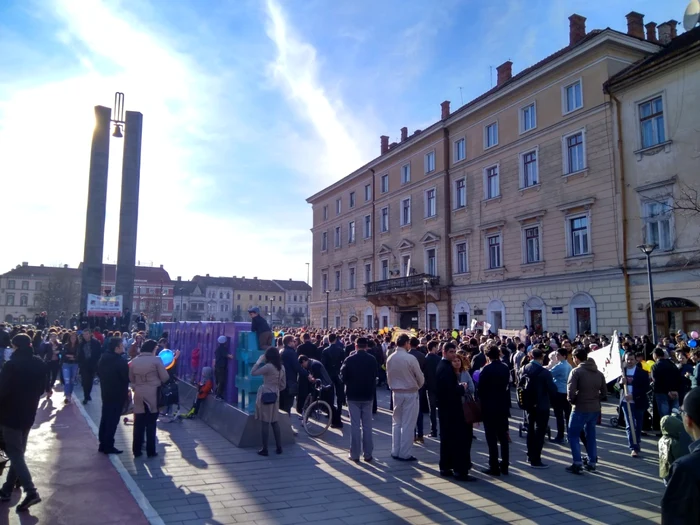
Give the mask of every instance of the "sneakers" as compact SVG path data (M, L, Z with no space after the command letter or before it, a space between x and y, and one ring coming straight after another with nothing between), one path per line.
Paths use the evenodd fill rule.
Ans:
M414 438L414 443L417 444L423 445L424 443L424 437L422 436L418 436Z
M589 463L591 462L587 463L585 467L584 467L586 471L591 472L595 472L596 470L596 464L594 463Z
M631 457L634 458L639 458L640 456L639 452L635 451L637 450L632 450L634 451L631 451Z
M23 501L16 507L16 512L20 513L28 510L32 506L42 501L38 493L35 491L27 494Z
M573 474L581 475L583 472L583 467L580 465L576 464L572 464L571 466L565 468L566 471Z
M540 461L541 462L535 462L530 464L530 467L534 469L548 469L549 467L549 465L545 464Z

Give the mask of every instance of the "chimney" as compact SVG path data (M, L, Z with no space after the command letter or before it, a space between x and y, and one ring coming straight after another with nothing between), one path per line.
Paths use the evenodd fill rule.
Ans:
M633 11L626 15L628 29L627 34L637 38L644 39L644 23L643 21L644 15Z
M408 131L407 127L402 127L401 130L401 142L403 142L407 139L408 135Z
M678 22L672 19L667 22L669 25L671 29L671 39L675 39L677 36L677 26Z
M657 43L658 41L656 34L656 28L657 24L654 22L650 22L645 25L646 31L646 37L647 41L654 43Z
M28 262L22 262L22 266L25 267L29 266L28 265Z
M177 276L177 280L179 283L182 279L181 276Z
M388 152L389 148L389 137L384 135L383 134L380 138L381 147L380 148L380 154L382 155Z
M164 269L164 268L163 264L160 264L160 269Z
M450 115L450 101L443 101L441 104L441 120L443 120L447 119Z
M570 45L575 45L585 37L586 33L586 28L585 26L586 18L580 15L576 14L572 14L569 18L570 24Z
M206 276L207 278L210 277L210 274L207 273Z
M497 86L501 86L504 83L511 79L512 75L512 61L509 60L497 67Z
M66 265L65 263L63 267L65 268L63 269L65 269L69 268L68 267L67 263Z
M671 27L668 21L658 25L658 43L662 45L668 45L672 39L671 34Z

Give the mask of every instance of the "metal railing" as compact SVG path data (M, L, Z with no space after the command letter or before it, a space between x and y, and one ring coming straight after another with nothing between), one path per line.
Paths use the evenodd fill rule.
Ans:
M437 286L441 283L439 276L434 276L426 274L417 274L406 277L402 277L372 282L365 284L366 295L391 292L397 292L414 290L418 290L424 288L424 280L428 280L428 287Z

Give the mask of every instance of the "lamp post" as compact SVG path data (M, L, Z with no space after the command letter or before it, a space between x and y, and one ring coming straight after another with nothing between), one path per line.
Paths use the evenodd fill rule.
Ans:
M330 324L329 319L329 304L330 290L325 290L327 300L326 301L326 324L325 329L329 329Z
M183 288L181 287L177 290L179 290L180 296L180 313L181 321L184 321L183 304Z
M650 256L657 246L654 244L644 244L637 247L645 254L647 263L648 284L650 300L650 312L652 331L652 340L654 344L657 344L657 332L655 316L655 309L653 288Z
M270 323L272 326L273 322L273 308L274 296L270 296Z
M305 263L307 267L307 286L309 283L310 265L310 264L308 261L307 263Z
M427 288L430 283L430 281L427 277L423 279L424 291L424 298L425 320L425 327L426 333L428 332L429 328L428 322L429 322L428 318L427 301Z

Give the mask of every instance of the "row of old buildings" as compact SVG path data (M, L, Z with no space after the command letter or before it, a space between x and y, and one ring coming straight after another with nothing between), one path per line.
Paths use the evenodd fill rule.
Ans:
M473 319L491 324L493 330L531 327L536 330L652 333L646 258L639 245L655 246L650 256L658 334L700 329L700 212L697 201L700 177L700 27L678 36L675 21L644 24L642 13L627 14L627 30L587 30L584 16L569 16L569 45L514 75L510 60L497 68L497 86L453 111L449 101L442 102L439 120L424 130L401 129L401 141L392 143L382 135L378 157L307 199L313 209L313 289L310 320L318 326L382 327L386 326L451 328L469 326Z
M131 314L144 312L151 321L183 320L190 321L243 321L248 319L247 310L256 305L268 319L276 324L301 325L308 322L311 288L306 282L290 280L267 280L259 278L195 276L190 282L181 279L171 280L169 273L161 266L136 266ZM25 262L0 276L0 319L5 322L31 322L38 313L46 311L51 323L62 316L66 319L78 312L80 303L81 269L66 265L55 267L42 265L34 266ZM113 295L116 282L116 265L103 264L101 290L104 295Z

